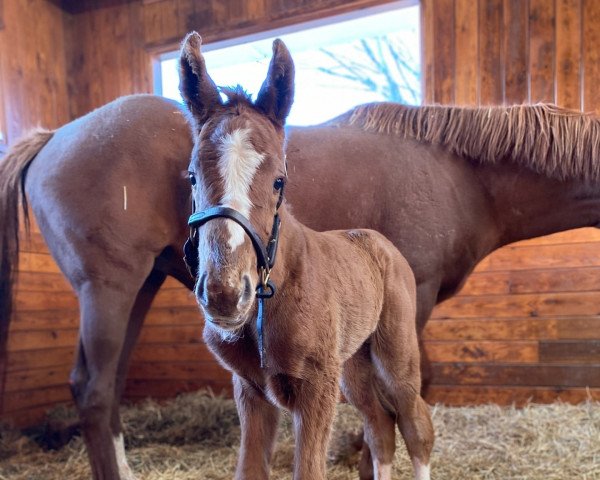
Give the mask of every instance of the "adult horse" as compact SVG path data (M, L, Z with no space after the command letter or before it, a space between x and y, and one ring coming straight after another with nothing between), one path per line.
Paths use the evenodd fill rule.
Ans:
M514 241L599 223L600 124L596 118L547 106L497 108L409 107L393 104L363 105L323 125L290 129L287 149L290 181L286 195L300 221L317 230L363 227L381 231L404 253L417 280L417 324L422 329L434 305L457 291L476 264L494 249ZM173 275L191 288L193 284L182 262L181 246L188 235L189 185L185 175L193 144L189 126L181 109L169 100L144 95L121 98L53 132L38 131L17 142L0 164L0 292L1 344L4 349L10 316L10 289L18 248L18 196L22 183L49 249L77 293L81 311L81 331L77 359L71 380L95 479L127 477L118 407L128 360L150 303L166 276Z

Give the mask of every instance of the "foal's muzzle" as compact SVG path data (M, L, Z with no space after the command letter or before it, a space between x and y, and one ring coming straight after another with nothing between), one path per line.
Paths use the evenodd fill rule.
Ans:
M231 327L237 327L244 319L253 301L254 293L251 280L248 274L244 274L239 281L232 285L224 284L219 281L215 281L213 276L204 273L198 280L196 287L195 293L201 307L210 321L224 328Z

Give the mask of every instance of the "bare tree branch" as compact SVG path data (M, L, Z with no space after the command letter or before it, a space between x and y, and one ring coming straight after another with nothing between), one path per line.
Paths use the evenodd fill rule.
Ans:
M369 39L362 39L352 46L352 56L336 53L335 48L319 50L334 64L326 67L318 67L317 70L329 76L357 84L363 90L379 93L387 100L405 103L413 103L418 102L420 96L418 87L420 74L405 46L401 41L386 36Z

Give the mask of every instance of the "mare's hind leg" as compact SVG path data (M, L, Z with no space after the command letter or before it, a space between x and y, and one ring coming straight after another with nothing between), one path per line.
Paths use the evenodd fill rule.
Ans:
M119 362L126 337L129 319L137 292L142 282L135 285L125 282L119 284L98 280L91 280L82 284L78 289L81 314L80 336L77 362L71 376L71 386L76 405L80 415L82 431L90 461L94 480L129 480L131 476L130 471L124 467L119 470L116 452L116 448L120 448L119 437L115 439L111 426L111 419L117 385L116 381Z
M359 467L359 479L364 480L391 480L392 465L395 449L395 419L383 406L377 393L376 378L373 371L368 344L364 344L350 359L345 362L343 369L341 387L346 399L359 410L364 420L364 438L363 453Z

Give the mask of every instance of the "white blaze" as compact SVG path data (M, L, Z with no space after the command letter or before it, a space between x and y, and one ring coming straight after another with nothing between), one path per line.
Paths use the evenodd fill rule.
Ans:
M240 212L248 219L252 205L249 196L249 189L256 171L264 159L264 155L256 152L249 140L250 129L238 129L222 138L219 149L221 154L218 164L219 169L224 185L224 193L221 203ZM230 234L229 245L233 251L244 242L245 232L239 225L231 220L226 220Z

